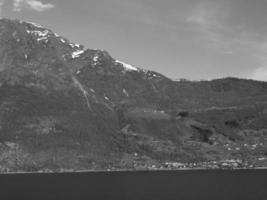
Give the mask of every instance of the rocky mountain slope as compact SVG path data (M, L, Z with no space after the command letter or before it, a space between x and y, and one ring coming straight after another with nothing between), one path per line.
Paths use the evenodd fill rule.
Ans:
M81 45L72 43L68 40L37 24L17 20L1 19L0 24L0 172L30 171L49 172L88 170L158 169L201 168L244 168L267 167L267 145L267 83L233 78L197 82L187 81L174 81L158 73L138 68L117 60L110 56L108 52L101 50L86 49Z

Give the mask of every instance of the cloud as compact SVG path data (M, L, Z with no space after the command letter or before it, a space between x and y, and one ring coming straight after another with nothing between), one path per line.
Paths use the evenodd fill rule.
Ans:
M185 21L197 33L196 38L203 40L207 43L206 44L216 48L220 50L225 54L232 54L235 52L243 52L248 51L253 52L255 56L262 54L266 57L267 49L267 44L264 50L262 44L265 39L265 35L260 33L243 23L241 24L232 24L230 23L233 11L230 5L228 4L223 5L218 3L218 0L217 2L206 4L200 4L190 11L188 15L186 16Z
M249 67L250 65L250 70L247 69L241 70L238 76L246 77L250 79L263 81L267 81L267 36L262 32L257 30L252 26L244 21L232 20L236 15L235 11L231 6L226 4L224 5L220 2L210 3L211 2L204 4L199 4L188 12L184 20L195 33L194 38L198 41L204 41L207 46L219 51L231 59L237 56L243 60L250 59Z
M2 8L5 2L5 0L0 0L0 18L2 15Z
M248 77L248 78L261 81L267 81L267 67L260 67L256 69L250 77Z
M222 8L220 4L216 3L207 3L205 4L199 4L195 7L194 7L186 18L185 21L193 27L197 32L201 38L213 45L223 47L221 46L225 46L225 41L228 41L224 38L228 35L232 33L232 29L228 28L224 22L225 18L227 18L229 12L227 8Z
M55 7L55 5L50 3L42 3L41 1L37 0L13 0L13 9L14 11L19 12L23 9L25 8L36 11L41 12L51 9Z
M267 39L264 39L266 40L258 44L258 52L256 52L254 56L258 59L258 60L260 67L256 68L251 74L251 75L247 78L261 81L267 81Z

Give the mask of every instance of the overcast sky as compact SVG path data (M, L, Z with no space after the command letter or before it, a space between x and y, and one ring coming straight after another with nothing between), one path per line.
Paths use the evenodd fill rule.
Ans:
M39 0L0 0L0 13L3 17L20 19L39 23L49 28L73 41L84 45L89 48L105 49L115 58L142 68L158 71L171 78L185 78L194 80L219 78L229 76L267 80L267 0Z

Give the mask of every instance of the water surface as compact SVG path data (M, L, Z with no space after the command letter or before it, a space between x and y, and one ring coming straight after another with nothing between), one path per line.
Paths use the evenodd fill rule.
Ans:
M127 172L98 172L47 174L18 174L0 175L0 199L32 199L36 200L43 199L49 200L50 199L64 200L69 199L79 200L86 199L90 200L98 199L115 200L119 199L128 200L173 200L196 200L201 199L206 200L210 199L215 200L267 200L267 170L188 170L190 171L183 170L181 171L149 171Z

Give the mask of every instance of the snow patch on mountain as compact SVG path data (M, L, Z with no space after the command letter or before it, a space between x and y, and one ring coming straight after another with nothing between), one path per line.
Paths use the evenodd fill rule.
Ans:
M123 88L123 93L128 97L129 97L129 93L124 89Z
M96 54L93 58L93 61L96 63L98 60L99 56L97 55Z
M70 43L69 45L73 48L81 48L81 45L79 44Z
M110 101L110 100L106 95L105 98L104 96L105 100Z
M99 65L99 56L97 52L93 57L92 60L93 62L92 63L95 67L98 63Z
M115 62L120 64L128 71L139 71L138 68L135 67L131 65L121 61L117 60Z
M37 41L41 41L45 40L48 41L49 33L49 31L47 30L39 31L41 30L26 30L27 33L33 35L37 37Z
M94 93L95 93L95 90L91 88L90 87L90 91Z
M75 59L73 58L78 58L86 51L82 50L76 50L78 51L74 51L72 54L72 58Z

